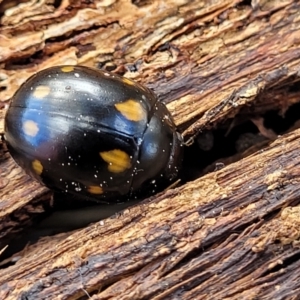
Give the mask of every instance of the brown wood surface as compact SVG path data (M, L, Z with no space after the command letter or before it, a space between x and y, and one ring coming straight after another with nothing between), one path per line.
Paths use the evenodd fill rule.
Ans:
M80 230L43 239L19 254L16 264L0 270L0 299L110 299L298 299L300 294L299 265L300 208L299 163L300 130L294 129L253 154L190 182L152 197L114 217L95 223ZM167 104L186 140L190 142L201 132L221 126L230 119L241 119L262 114L271 109L279 109L284 113L290 105L300 101L300 89L292 88L299 79L300 51L300 3L296 1L160 1L66 1L56 2L47 0L24 2L18 6L12 1L0 1L1 24L0 31L0 84L1 122L10 98L21 83L33 73L48 66L60 64L79 64L109 69L147 85ZM30 225L32 218L51 205L52 193L33 181L14 163L1 143L0 160L0 244L3 249L11 235ZM3 121L0 128L3 134Z

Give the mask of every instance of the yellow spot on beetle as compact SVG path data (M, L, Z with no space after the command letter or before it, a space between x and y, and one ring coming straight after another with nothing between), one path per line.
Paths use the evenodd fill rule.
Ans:
M135 83L129 79L124 77L122 79L125 84L131 85L135 85Z
M94 194L101 194L103 193L103 189L99 186L88 186L87 189L89 193Z
M49 95L51 90L50 91L50 87L46 85L41 85L36 87L33 93L33 96L38 99L42 99Z
M32 161L32 167L33 169L37 175L41 175L43 171L43 167L40 161L39 160L36 160Z
M117 149L113 150L104 152L99 152L99 153L103 160L109 164L108 166L108 170L113 173L119 173L124 171L127 169L131 168L131 163L129 155L125 152L121 150Z
M39 130L38 124L35 122L31 120L28 120L24 122L22 128L24 133L29 136L34 137L36 136Z
M127 100L127 101L115 104L116 109L126 118L131 121L140 121L144 119L146 119L146 112L142 105L138 102L134 100L131 99Z
M63 72L67 72L65 73L70 72L74 71L74 66L65 66L61 68L62 73Z

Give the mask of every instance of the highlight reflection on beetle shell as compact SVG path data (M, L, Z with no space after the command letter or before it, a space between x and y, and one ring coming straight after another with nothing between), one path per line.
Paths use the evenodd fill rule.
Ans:
M182 154L181 136L177 133L171 115L163 104L159 102L151 91L132 81L107 72L81 66L57 66L39 72L28 79L15 94L5 117L5 136L10 152L18 164L24 168L26 172L50 188L98 199L118 197L147 187L154 191L160 182L172 180L177 176Z

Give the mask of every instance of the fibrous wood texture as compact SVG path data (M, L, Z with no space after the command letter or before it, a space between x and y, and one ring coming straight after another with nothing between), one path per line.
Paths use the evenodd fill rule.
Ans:
M1 299L107 299L296 299L300 293L299 267L300 181L299 159L300 131L297 129L278 138L260 151L186 184L154 196L114 217L91 225L81 230L44 239L21 254L15 265L0 270L0 295ZM30 1L18 5L2 1L0 8L3 12L0 36L0 99L2 104L1 119L9 99L21 83L33 73L48 66L60 64L81 64L109 69L148 85L170 109L187 142L193 140L199 132L218 127L228 119L263 113L271 109L285 110L300 99L299 89L295 88L299 76L300 8L298 1L113 1ZM2 147L0 165L1 228L0 245L4 247L9 236L29 224L32 216L41 213L51 202L51 192L32 181L15 165L7 152Z

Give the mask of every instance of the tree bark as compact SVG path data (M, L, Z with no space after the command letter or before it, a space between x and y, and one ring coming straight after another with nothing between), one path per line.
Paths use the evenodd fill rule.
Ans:
M250 155L243 153L236 161L176 188L172 188L139 203L110 218L95 223L82 229L42 239L15 256L16 264L0 269L0 295L2 299L97 299L296 299L300 293L299 266L300 179L299 158L300 129L293 130L272 140L262 149ZM103 68L124 75L150 87L169 108L186 142L190 144L202 132L221 127L227 122L258 116L269 110L279 109L283 113L300 99L300 92L297 83L299 79L300 5L297 1L254 1L250 4L244 1L112 1L76 1L66 0L59 3L55 1L32 1L19 4L0 0L1 23L0 34L0 99L2 104L0 132L3 133L3 119L9 99L20 85L34 72L53 65L66 64L78 64ZM32 180L15 164L2 143L0 153L0 229L0 247L5 248L11 236L29 226L35 216L48 209L52 202L52 192Z

